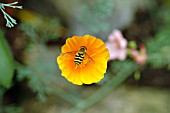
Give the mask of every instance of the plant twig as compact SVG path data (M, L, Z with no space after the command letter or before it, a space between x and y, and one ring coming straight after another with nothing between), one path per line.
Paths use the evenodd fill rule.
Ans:
M5 9L5 7L9 7L14 8L22 9L22 6L12 6L14 5L18 3L19 2L12 2L14 3L3 4L5 3L0 3L0 9L2 12L6 21L7 21L6 24L6 26L10 28L17 24L15 19L14 19L4 11Z

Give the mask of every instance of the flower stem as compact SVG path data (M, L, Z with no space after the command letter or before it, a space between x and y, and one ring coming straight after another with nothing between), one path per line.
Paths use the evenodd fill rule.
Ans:
M56 94L58 96L64 100L65 100L70 103L70 104L75 105L80 102L81 102L81 99L77 97L73 96L75 95L69 94L61 89L60 88L56 88L52 93Z

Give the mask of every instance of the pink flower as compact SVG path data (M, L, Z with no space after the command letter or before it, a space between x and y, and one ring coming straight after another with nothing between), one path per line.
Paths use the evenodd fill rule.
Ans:
M110 53L110 58L109 60L119 59L120 60L125 60L127 55L127 51L126 46L127 48L127 41L123 36L121 32L122 31L117 30L113 30L112 32L108 37L108 41L106 42L106 46L108 49Z
M131 50L132 56L136 63L140 64L144 64L146 61L147 57L146 53L146 49L144 45L141 45L140 47L140 51L135 50Z

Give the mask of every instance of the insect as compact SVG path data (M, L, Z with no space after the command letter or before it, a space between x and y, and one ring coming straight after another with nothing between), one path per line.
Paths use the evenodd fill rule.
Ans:
M81 46L79 50L77 51L63 53L61 54L62 58L64 58L70 56L75 55L74 60L75 65L76 65L75 69L80 65L82 65L80 64L84 65L83 62L87 62L84 64L90 63L94 63L94 60L86 53L87 49L85 46Z

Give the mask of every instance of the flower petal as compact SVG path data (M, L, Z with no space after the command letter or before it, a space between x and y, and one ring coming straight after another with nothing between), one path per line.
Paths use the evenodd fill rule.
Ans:
M80 78L82 82L86 84L90 84L95 83L99 81L96 77L93 76L93 69L88 69L90 70L84 70L80 71Z
M68 78L66 79L69 81L73 83L73 84L82 85L83 83L80 78L80 70L77 70L76 69L72 70L72 71Z

